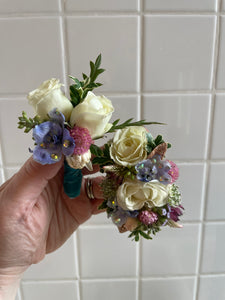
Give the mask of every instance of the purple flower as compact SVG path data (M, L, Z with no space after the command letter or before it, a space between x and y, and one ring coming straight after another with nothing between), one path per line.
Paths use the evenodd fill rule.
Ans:
M183 213L181 209L185 209L180 205L176 207L170 207L170 219L171 219L176 222L179 221L179 216L183 215Z
M37 146L35 148L33 152L33 156L34 160L44 165L47 164L52 164L60 160L63 154L67 156L72 155L75 147L75 144L73 139L70 135L69 131L64 127L64 123L65 119L64 115L56 109L49 112L50 121L47 121L35 126L33 130L33 137Z
M135 167L135 168L137 172L137 179L141 181L148 182L152 180L157 180L164 184L168 184L171 180L171 176L168 174L171 168L171 166L169 162L165 160L161 160L160 156L159 155L155 155L150 159L145 160L138 163Z
M128 217L135 218L138 216L139 212L137 210L133 211L128 211L124 210L119 206L117 206L113 212L111 214L111 218L114 224L115 224L119 227L123 225L126 221Z

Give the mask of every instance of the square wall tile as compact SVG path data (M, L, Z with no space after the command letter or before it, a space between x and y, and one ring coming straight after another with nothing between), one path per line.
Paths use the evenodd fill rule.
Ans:
M46 255L43 261L37 264L31 266L24 274L23 279L30 280L38 280L55 279L53 280L60 279L71 279L77 276L75 269L75 252L73 242L73 237L71 237L64 245L52 253Z
M23 296L23 300L41 300L39 299L46 300L61 300L63 299L78 300L77 292L78 288L77 282L73 281L57 281L55 282L23 282L22 285Z
M81 277L86 278L98 278L121 277L132 277L136 276L136 246L134 242L127 238L127 234L120 234L115 225L111 227L83 227L79 229L78 242L80 258L80 269Z
M186 274L193 275L196 271L196 264L198 248L199 226L191 224L185 224L182 229L178 228L171 228L167 226L164 228L154 236L152 241L146 240L143 239L143 245L141 253L141 275L144 277L148 276L161 275L173 275Z
M179 90L198 90L211 88L212 70L213 50L215 27L215 18L212 16L175 16L146 16L144 22L144 74L143 83L144 91Z
M224 237L225 229L225 223L220 223L216 224L205 224L204 241L203 245L202 262L201 269L202 273L215 273L224 272L225 270L225 261L224 257L225 249Z
M164 279L150 279L142 280L141 283L141 296L140 300L147 300L151 299L164 300L171 299L188 300L192 300L194 295L194 278L168 278Z
M222 0L221 9L223 11L225 11L225 0Z
M199 0L169 0L171 1L165 0L145 0L144 5L145 10L158 11L214 11L216 7L216 0L203 0L205 1Z
M111 96L107 97L112 101L112 104L115 110L110 121L111 122L115 121L116 119L120 119L120 122L123 122L133 117L135 122L136 120L137 122L139 115L138 117L139 106L138 97L136 96Z
M207 197L206 216L207 220L217 220L224 219L225 221L225 211L224 190L224 185L225 163L211 163L209 173L209 181Z
M18 117L22 115L22 110L26 111L28 116L32 117L35 115L32 108L26 100L8 100L0 101L0 131L2 150L2 154L5 166L14 165L19 165L26 161L25 160L29 158L31 154L29 152L29 147L32 149L34 146L34 142L32 139L32 133L30 132L25 134L23 129L17 129Z
M135 280L127 281L121 279L116 281L111 280L107 281L100 281L91 280L93 281L84 280L86 281L81 281L81 290L82 300L104 300L102 299L113 300L117 299L121 300L124 299L135 300L136 298L136 284Z
M102 68L107 69L104 73L100 75L98 81L104 84L98 91L136 92L137 88L137 48L138 18L134 16L129 16L125 17L119 16L100 16L96 17L67 17L67 28L69 59L69 74L76 77L81 78L83 72L88 75L90 70L89 65L90 60L94 61L101 52L102 55Z
M203 159L205 158L207 142L208 123L210 104L210 95L152 95L150 96L144 96L142 109L143 113L142 118L147 120L165 123L168 125L152 125L147 127L155 138L159 133L163 136L164 140L172 144L172 148L167 150L167 159ZM199 116L201 116L201 122L199 122Z
M38 87L43 81L53 77L62 78L62 61L60 37L60 30L59 19L54 17L38 18L26 17L28 18L18 18L0 19L0 38L1 42L0 53L0 63L1 67L0 74L0 93L24 93L26 94L30 91Z
M213 276L202 276L200 277L199 296L198 300L201 300L224 299L225 295L225 275L215 276L217 275Z
M201 218L201 213L203 198L203 187L204 175L205 169L204 164L193 164L180 164L178 165L180 173L180 176L177 182L176 182L180 189L181 194L182 198L182 205L185 207L184 214L181 218L181 224L183 220L184 221L199 221Z
M49 1L41 0L38 1L34 0L22 0L18 1L14 0L7 1L9 0L0 0L1 14L4 13L28 13L33 12L55 12L59 10L59 1L61 0L47 0Z
M67 12L76 11L88 11L86 12L95 11L134 11L138 9L138 0L113 0L115 1L107 0L97 0L93 1L87 0L66 0L65 2L66 10Z
M216 98L215 105L214 120L213 129L212 146L212 150L211 157L214 159L224 159L225 157L225 150L224 152L225 146L225 137L224 139L223 134L221 131L222 128L225 128L225 121L224 117L225 107L225 95L217 95Z
M220 23L220 39L219 48L218 61L217 78L216 87L219 89L225 89L225 71L224 67L225 53L225 17L223 16L221 16ZM224 3L223 6L224 8Z

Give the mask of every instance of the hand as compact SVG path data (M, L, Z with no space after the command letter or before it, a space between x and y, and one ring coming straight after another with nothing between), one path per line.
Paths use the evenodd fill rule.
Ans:
M97 177L93 179L93 191L95 199L91 201L86 195L85 186L85 179L83 179L80 197L71 200L64 192L63 187L63 161L52 165L41 165L30 158L24 165L18 173L0 187L0 300L1 298L1 281L4 287L5 281L17 281L25 270L33 263L37 263L43 259L45 254L53 251L62 245L77 228L81 224L91 217L91 215L99 212L98 207L103 199L102 193L99 184L103 178Z

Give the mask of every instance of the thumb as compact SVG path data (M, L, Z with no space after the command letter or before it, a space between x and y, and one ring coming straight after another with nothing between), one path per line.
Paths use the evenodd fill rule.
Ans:
M24 201L28 200L29 202L36 199L40 195L50 179L52 179L58 172L62 166L63 160L54 164L48 165L42 165L33 160L32 156L31 158L26 161L26 162L19 171L19 172L15 174L11 183L10 187L12 195L11 199L15 199L17 201Z

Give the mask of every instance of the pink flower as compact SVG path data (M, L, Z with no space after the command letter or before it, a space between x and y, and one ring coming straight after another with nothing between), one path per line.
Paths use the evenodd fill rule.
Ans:
M179 177L179 170L177 166L173 161L169 160L168 159L169 164L170 162L171 168L168 173L171 177L171 183L174 183Z
M149 225L155 223L158 219L158 218L157 214L151 211L145 210L143 211L141 211L138 217L141 222L146 225Z
M75 143L75 148L73 154L77 155L81 155L87 152L93 142L93 141L87 128L77 127L79 126L75 126L71 129L70 130L70 136L74 139Z

